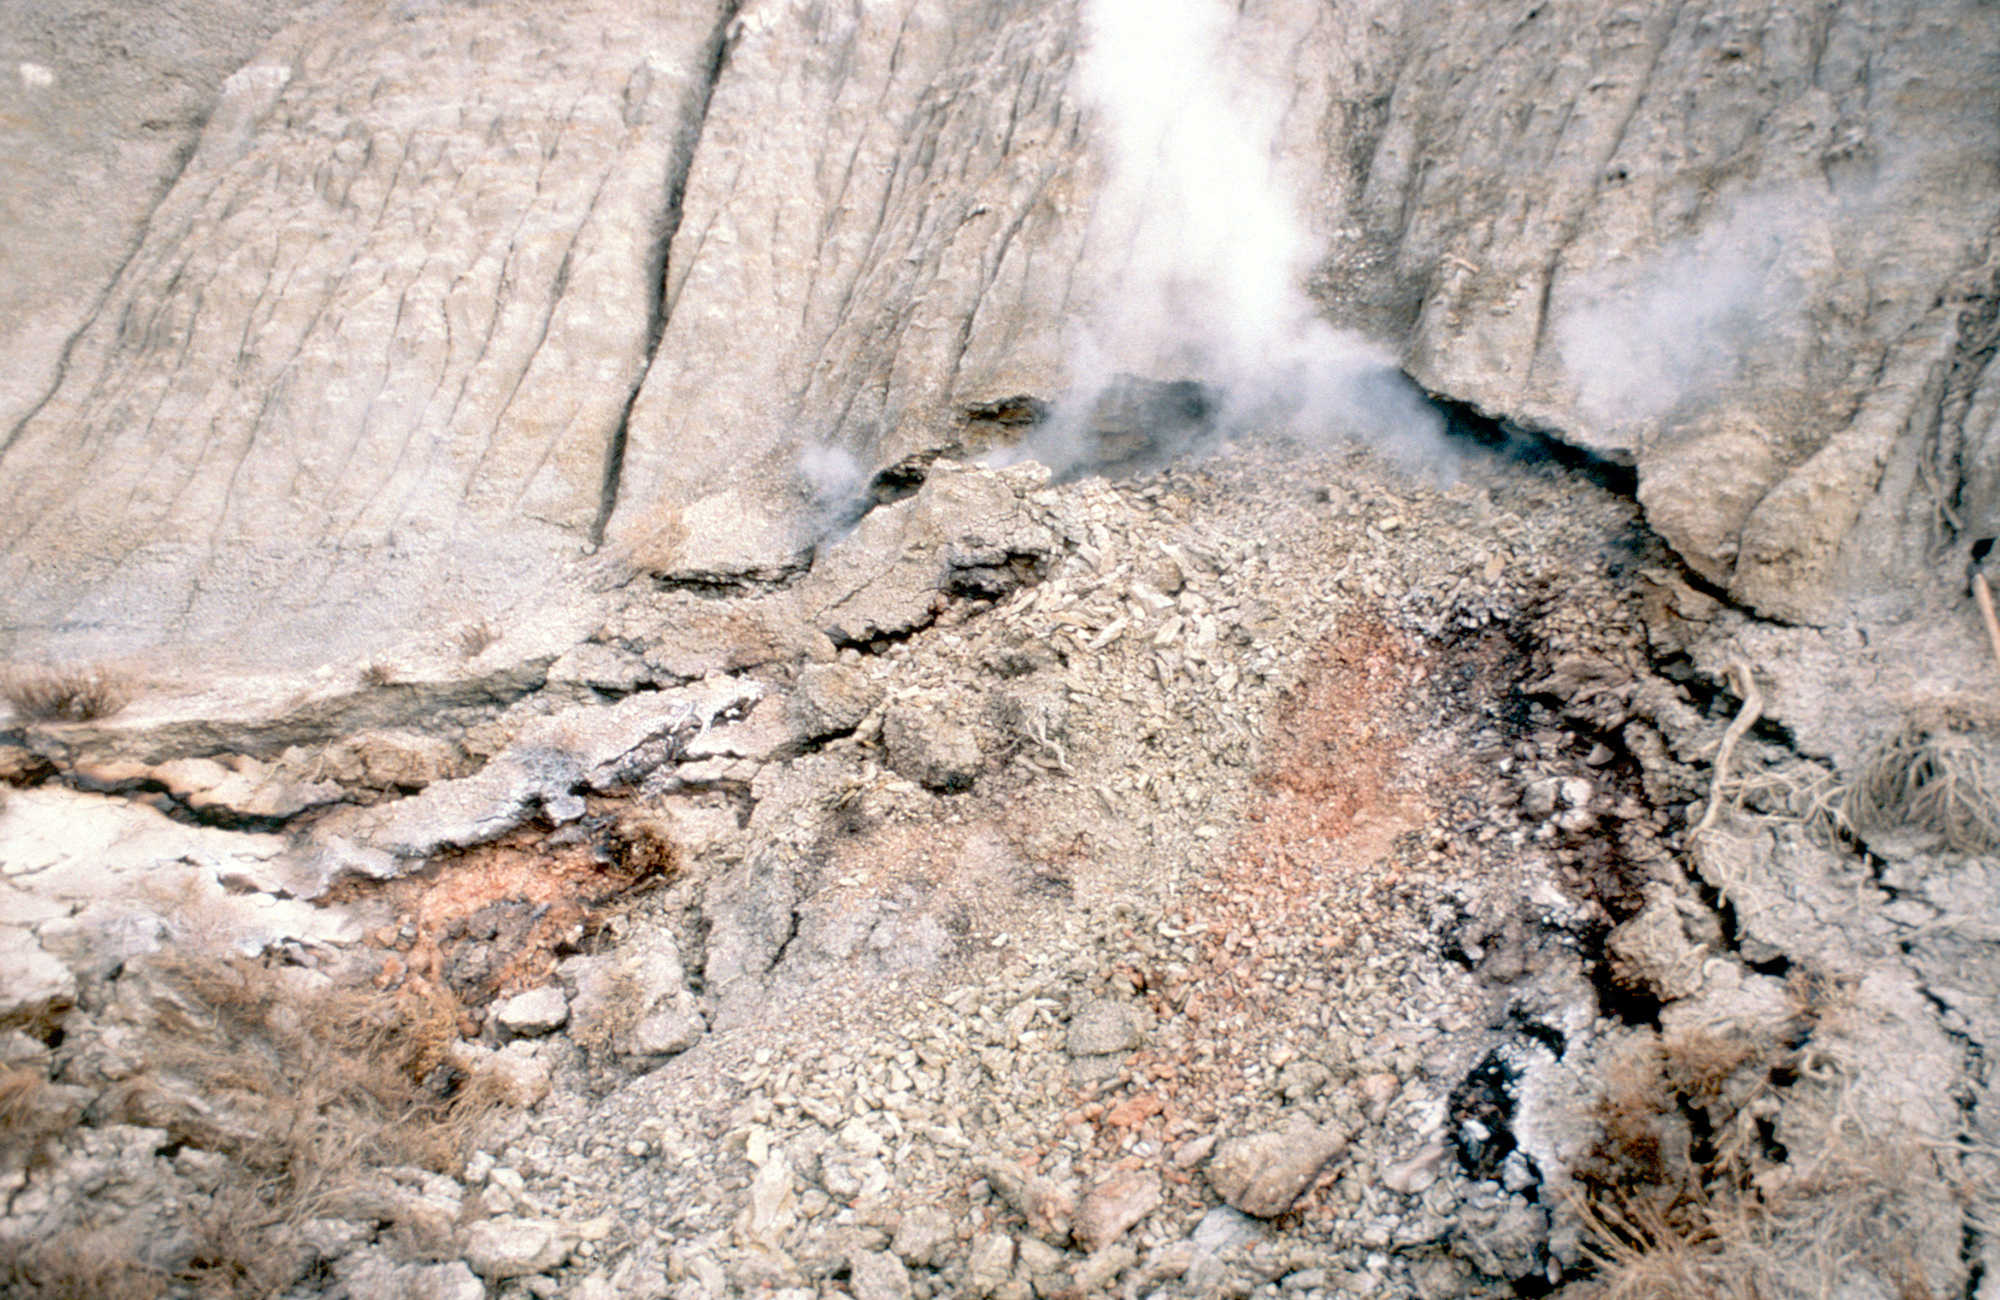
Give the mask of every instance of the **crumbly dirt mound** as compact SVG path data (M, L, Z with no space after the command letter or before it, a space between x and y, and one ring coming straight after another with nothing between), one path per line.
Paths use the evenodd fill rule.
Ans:
M554 836L546 826L520 829L487 844L438 856L421 871L383 884L347 882L329 895L336 907L366 902L390 909L394 920L368 935L369 946L385 951L374 983L392 991L408 980L446 989L465 1010L468 1034L477 1033L487 1005L498 998L548 984L560 956L582 951L605 925L610 905L629 901L634 890L670 877L680 868L678 849L644 821L611 808L595 812L571 834Z
M1759 673L1703 674L1731 618L1672 565L1626 499L1553 469L1469 463L1453 483L1403 475L1368 456L1246 443L1199 466L1117 483L935 465L943 489L847 539L840 602L902 631L839 647L821 628L823 584L714 590L635 584L530 693L455 720L482 764L393 799L362 782L350 808L297 812L295 846L381 824L428 848L400 865L342 841L343 861L368 868L319 913L281 891L281 837L202 831L225 901L250 914L345 916L348 930L265 946L265 962L302 991L378 984L463 1034L413 1087L499 1103L463 1167L393 1170L284 1240L268 1294L668 1297L1390 1296L1812 1294L1829 1277L1881 1294L1957 1294L1981 1277L1990 1110L1974 1064L2000 1036L1987 909L2000 875L1923 825L1875 826L1863 857L1839 817L1854 775L1811 760L1758 717ZM80 1232L88 1180L195 1215L239 1159L226 1134L111 1107L139 1074L196 1115L201 1087L157 1036L145 950L174 941L170 919L99 903L33 927L4 1061L54 1157L14 1163L0 1239L25 1271L36 1232ZM28 737L49 758L20 796L24 845L67 809L60 744ZM958 580L999 552L948 507L957 498L1004 522L1022 561L1002 585ZM172 1239L151 1276L177 1286L192 1256ZM1858 1237L1855 1254L1825 1257L1828 1233ZM106 1221L129 1238L150 1222L121 1210Z
M1098 1288L1115 1277L1185 1295L1296 1274L1308 1293L1338 1284L1482 1286L1453 1241L1459 1208L1517 1227L1540 1211L1458 1173L1444 1120L1457 1078L1491 1046L1492 991L1549 963L1537 935L1549 909L1579 932L1604 913L1556 888L1568 843L1522 864L1511 752L1534 720L1520 687L1532 664L1508 630L1582 553L1623 545L1630 507L1602 497L1598 515L1516 511L1550 490L1532 475L1452 488L1382 482L1368 463L1276 463L1243 454L1131 487L1082 483L1054 498L1079 546L1039 589L855 665L940 717L1000 721L973 791L937 797L870 766L866 736L788 886L793 929L761 993L760 1013L570 1119L537 1123L499 1159L550 1173L578 1209L617 1203L592 1191L603 1159L635 1200L676 1205L675 1238L624 1257L625 1280L716 1270L722 1286L852 1286L854 1257L888 1248L916 1206L946 1213L953 1243L911 1276L925 1295ZM1186 1244L1216 1204L1204 1165L1219 1143L1302 1120L1352 1131L1352 1151L1321 1169L1276 1226L1211 1249ZM1065 1204L1086 1214L1116 1194L1154 1204L1124 1242L1064 1225ZM776 1216L727 1212L780 1154L797 1204ZM1395 1167L1409 1195L1434 1186L1413 1228L1376 1183ZM628 1142L562 1153L576 1124L637 1135ZM1519 1259L1486 1257L1498 1278L1544 1265L1532 1242ZM839 924L869 936L841 952L816 937ZM1011 1264L997 1282L977 1271L1005 1241ZM709 944L736 923L711 898ZM1524 924L1514 904L1538 889L1541 909Z

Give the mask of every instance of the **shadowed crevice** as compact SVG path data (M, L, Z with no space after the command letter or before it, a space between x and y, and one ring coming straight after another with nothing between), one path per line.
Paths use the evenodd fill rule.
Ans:
M608 442L598 510L590 530L591 549L601 546L611 517L617 505L631 415L646 382L670 318L666 295L670 253L682 221L686 190L714 92L725 67L731 45L730 32L740 7L740 0L726 0L720 7L702 59L698 81L689 89L667 173L667 184L656 236L647 259L648 320L644 358Z

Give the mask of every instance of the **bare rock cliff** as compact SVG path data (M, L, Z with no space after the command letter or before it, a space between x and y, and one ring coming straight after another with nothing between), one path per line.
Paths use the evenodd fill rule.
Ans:
M413 624L555 601L637 571L700 581L784 578L878 472L961 445L980 415L1053 403L1103 369L1076 341L1137 311L1129 272L1147 231L1119 196L1098 128L1113 115L1078 64L1091 45L1088 15L1064 0L797 6L773 3L586 5L554 20L541 5L178 5L122 23L59 1L30 6L7 34L17 224L0 321L6 348L0 448L0 645L18 657L196 644L266 662L361 652ZM1921 618L1948 599L1968 542L1995 531L1994 381L2000 12L1982 3L1326 4L1279 0L1240 7L1218 49L1258 90L1278 174L1305 214L1314 300L1325 319L1375 338L1431 393L1636 467L1647 517L1695 573L1782 622L1837 623L1861 600ZM1212 382L1167 352L1124 349L1115 369ZM1193 264L1176 313L1227 315Z

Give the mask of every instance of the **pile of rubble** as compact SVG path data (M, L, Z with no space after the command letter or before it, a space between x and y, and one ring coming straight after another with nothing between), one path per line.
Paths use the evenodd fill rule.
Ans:
M1629 1294L1679 1294L1733 1275L1762 1295L1813 1294L1824 1276L1959 1294L1983 1275L1984 1048L1994 992L1983 861L1916 841L1901 858L1858 855L1823 797L1840 774L1741 720L1747 684L1708 670L1735 615L1682 576L1624 498L1558 470L1473 461L1443 480L1351 452L1244 443L1196 467L1118 483L938 462L912 496L876 506L793 581L608 586L590 626L508 629L272 692L275 708L198 728L143 704L104 722L19 725L3 734L4 1060L10 1121L0 1239L24 1294L109 1269L135 1294L646 1297L1493 1296L1621 1283ZM325 1050L395 1041L393 1075L322 1096L309 1143L278 1066L316 1024ZM1845 1259L1813 1261L1837 1215L1868 1227ZM255 1084L213 1064L233 1050L265 1073Z

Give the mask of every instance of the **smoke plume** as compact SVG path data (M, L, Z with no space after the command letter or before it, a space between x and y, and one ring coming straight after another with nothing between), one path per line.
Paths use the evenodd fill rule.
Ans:
M1254 430L1284 432L1311 442L1358 436L1407 453L1442 455L1441 421L1383 350L1327 324L1303 290L1317 242L1280 168L1279 136L1285 100L1231 42L1236 9L1217 0L1086 0L1086 44L1075 85L1091 110L1106 175L1089 237L1100 289L1098 309L1073 338L1074 390L1028 450L1061 472L1094 457L1093 419L1126 375L1167 384L1199 384L1208 399L1207 437Z
M1637 264L1605 268L1571 291L1576 305L1560 318L1554 331L1564 367L1577 384L1579 410L1601 430L1647 426L1690 400L1717 393L1746 378L1742 367L1756 340L1792 335L1809 292L1793 263L1803 251L1824 258L1827 213L1793 194L1755 196L1739 201L1721 221Z

